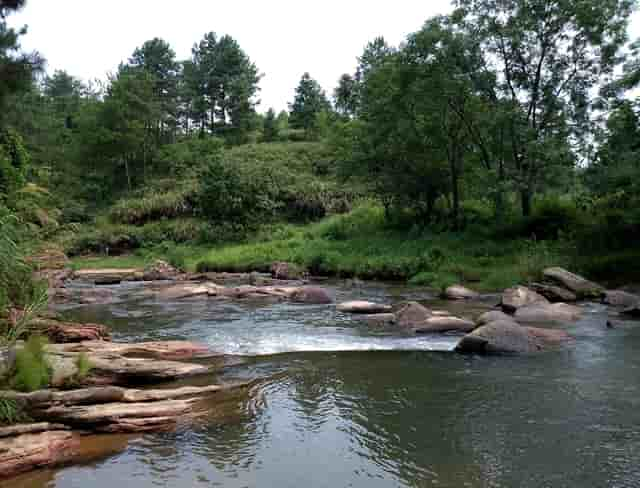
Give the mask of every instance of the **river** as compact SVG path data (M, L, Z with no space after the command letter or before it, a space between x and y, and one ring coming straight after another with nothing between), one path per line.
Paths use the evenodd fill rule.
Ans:
M510 487L532 488L549 487L640 487L640 326L629 323L610 331L604 327L608 310L600 304L584 304L585 318L567 329L577 340L563 350L522 357L463 357L452 352L457 336L404 336L369 328L335 311L335 306L314 306L252 301L235 303L198 299L173 303L155 301L138 293L138 284L122 285L123 302L110 305L86 307L65 312L77 319L106 323L113 328L115 340L185 339L206 342L214 350L239 356L237 365L228 367L218 379L266 378L249 396L225 398L205 419L172 432L133 437L113 436L86 440L96 448L112 445L114 454L73 467L35 472L7 483L11 488L222 487L332 488L345 487ZM327 283L338 300L358 298L392 303L410 299L472 317L496 303L493 297L474 303L439 302L425 290L385 284L359 284Z

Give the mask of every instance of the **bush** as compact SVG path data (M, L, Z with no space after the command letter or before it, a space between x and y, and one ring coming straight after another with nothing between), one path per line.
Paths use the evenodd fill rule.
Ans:
M46 339L36 335L31 335L22 349L18 350L16 354L15 367L15 371L12 381L12 386L17 390L25 392L30 392L45 388L49 385L51 374L51 369L46 359L45 348L47 343Z

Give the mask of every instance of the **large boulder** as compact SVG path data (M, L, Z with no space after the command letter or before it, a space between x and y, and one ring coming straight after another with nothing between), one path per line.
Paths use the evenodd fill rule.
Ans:
M535 327L523 327L512 321L496 321L483 326L464 336L456 347L456 351L461 353L482 354L490 355L495 354L521 354L532 353L557 346L572 340L566 332L560 330L533 328Z
M363 314L378 314L390 312L392 308L390 305L386 305L364 301L352 301L348 302L344 302L337 305L337 310L344 313Z
M580 298L587 298L600 297L602 292L604 291L603 287L580 276L572 273L562 268L556 267L544 269L543 274L545 278L553 281L573 292Z
M478 354L499 354L530 353L539 351L539 346L525 328L511 321L498 321L490 323L479 328L468 334L462 338L456 347L456 352Z
M516 321L523 323L552 324L561 324L573 322L579 320L583 313L581 308L563 303L548 304L536 303L535 304L520 308L516 311L515 316Z
M295 290L291 295L292 301L300 303L311 304L328 304L333 302L333 300L327 291L324 288L308 286L309 287L301 287Z
M512 288L508 289L503 292L501 304L503 311L509 313L514 313L519 309L526 306L539 303L544 304L548 304L549 302L546 298L532 290L529 289L523 286L517 286Z
M460 285L454 285L445 289L443 296L445 299L454 300L459 300L472 299L476 298L480 295L476 292Z
M640 303L640 297L634 294L629 293L621 290L607 290L603 292L602 299L604 304L614 306L630 308Z
M553 303L562 302L564 303L569 302L575 302L578 298L576 294L562 287L540 283L532 283L528 285L532 290L543 296Z

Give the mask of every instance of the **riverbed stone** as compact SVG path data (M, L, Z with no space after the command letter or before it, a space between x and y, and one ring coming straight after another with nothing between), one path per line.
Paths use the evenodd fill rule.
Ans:
M558 267L544 269L543 273L544 277L557 283L575 293L580 298L590 298L599 297L604 290L601 286L579 275L570 272L565 269Z
M350 301L338 304L336 308L339 312L357 314L376 314L387 313L391 311L392 307L389 305L380 304L366 301Z
M533 303L535 304L524 307L518 309L515 314L516 321L523 323L554 324L560 324L574 322L580 319L583 312L581 308L575 306L562 303L549 304L539 303Z
M333 302L333 300L329 294L324 288L309 286L304 286L296 289L291 295L292 301L300 303L311 304L328 304Z
M630 308L640 303L640 296L620 290L607 290L603 292L602 299L603 303L613 306Z
M503 292L501 304L503 311L507 313L514 313L519 309L526 306L539 303L544 304L548 304L549 302L546 298L532 290L523 286L517 286L508 289Z
M534 291L543 296L553 303L562 302L564 303L577 301L578 298L576 294L562 287L543 283L532 283L527 286Z
M458 300L473 299L478 297L480 294L461 285L454 285L446 288L443 294L443 298L450 300Z

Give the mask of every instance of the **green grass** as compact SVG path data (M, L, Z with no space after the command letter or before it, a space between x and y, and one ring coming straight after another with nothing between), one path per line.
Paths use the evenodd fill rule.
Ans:
M117 257L74 258L73 265L74 269L119 268L143 268L155 259L165 259L187 270L230 272L268 271L273 261L288 261L308 268L313 274L367 279L398 280L439 289L455 283L465 284L480 291L497 291L516 284L539 278L541 270L548 266L569 264L559 244L520 239L496 240L486 232L445 233L422 230L405 231L391 228L385 220L382 208L373 204L363 204L348 214L329 217L313 224L303 225L282 224L265 227L248 242L228 245L221 244L207 246L177 245L159 246L130 255Z
M565 260L557 247L546 243L523 240L500 242L472 233L461 234L399 231L388 228L385 222L382 209L372 205L359 207L348 215L330 217L318 223L302 227L288 226L284 237L266 241L219 247L209 250L199 260L197 267L200 271L235 271L266 270L273 261L288 261L307 267L315 274L349 277L354 276L365 279L407 280L412 283L440 288L455 283L463 283L482 291L499 290L517 283L538 278L542 269L548 266L565 264ZM198 257L191 255L189 262L198 261Z

